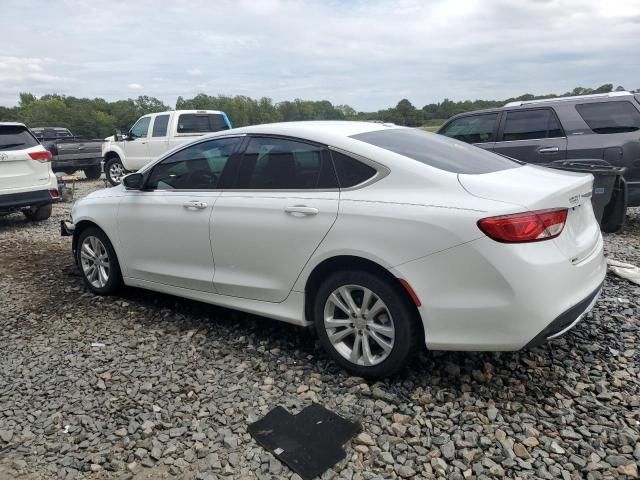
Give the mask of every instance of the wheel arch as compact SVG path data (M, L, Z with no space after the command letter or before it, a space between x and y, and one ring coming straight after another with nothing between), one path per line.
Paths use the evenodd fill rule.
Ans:
M316 293L320 285L328 276L337 271L354 270L364 271L378 275L387 280L400 294L407 302L407 304L415 314L415 318L421 330L422 336L424 339L424 327L418 307L415 302L410 293L402 281L386 268L374 261L363 257L352 255L338 255L325 259L315 266L307 278L305 284L304 293L305 303L304 312L306 321L313 322L313 311Z
M72 249L75 259L76 255L77 246L80 235L88 228L95 227L102 231L109 239L115 250L115 245L113 241L109 236L105 230L97 223L91 220L87 219L82 219L74 224L75 230L74 228L72 239Z

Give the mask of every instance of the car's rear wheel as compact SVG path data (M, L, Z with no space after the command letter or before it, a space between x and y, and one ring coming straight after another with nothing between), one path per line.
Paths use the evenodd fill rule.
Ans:
M87 179L91 180L95 180L100 178L102 172L101 171L101 167L100 165L96 165L94 166L88 167L83 170L85 175Z
M82 231L78 239L76 252L77 258L77 263L81 271L84 280L89 289L98 294L103 295L113 294L120 287L122 283L121 273L117 257L112 245L105 233L101 230L93 226Z
M114 186L120 184L122 180L126 173L126 171L123 166L120 159L117 157L113 157L107 161L105 165L105 174L108 181Z
M415 351L418 335L416 312L401 290L389 280L368 272L360 271L345 271L332 274L321 285L315 297L314 320L320 342L335 361L352 374L368 378L379 378L392 375L405 365Z
M23 210L23 213L28 220L33 221L42 221L47 219L51 216L52 212L52 204L48 204L38 207L33 207Z

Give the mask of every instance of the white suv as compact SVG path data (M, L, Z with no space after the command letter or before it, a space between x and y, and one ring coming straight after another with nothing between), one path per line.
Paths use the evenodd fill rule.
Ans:
M50 217L52 208L52 203L58 199L57 180L51 169L51 153L44 148L24 124L16 123L0 122L0 216L16 211L22 211L28 220L37 221L44 220Z

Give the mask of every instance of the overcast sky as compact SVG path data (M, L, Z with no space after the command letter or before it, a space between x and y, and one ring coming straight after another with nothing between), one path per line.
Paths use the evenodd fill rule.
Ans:
M630 89L640 88L640 0L404 0L400 1L320 0L289 1L275 0L91 0L0 0L0 105L14 105L21 91L119 99L145 94L158 97L173 107L178 96L191 97L198 93L273 97L274 101L298 98L327 99L336 104L348 104L361 111L390 107L405 97L418 107L447 98L454 99L500 99L524 93L562 93L577 86L594 87L608 82Z

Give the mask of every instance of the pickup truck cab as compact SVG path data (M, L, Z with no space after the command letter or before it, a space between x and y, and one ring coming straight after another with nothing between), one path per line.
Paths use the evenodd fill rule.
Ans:
M210 110L177 110L150 114L140 117L125 136L110 136L103 145L102 150L104 161L104 170L107 180L113 185L119 184L123 176L132 171L136 171L173 148L198 136L233 128L225 112Z
M53 153L51 165L53 172L63 172L70 175L78 170L83 170L87 178L93 180L97 179L101 176L102 148L103 139L94 140L78 138L69 129L60 127L38 127L30 130L49 152Z

